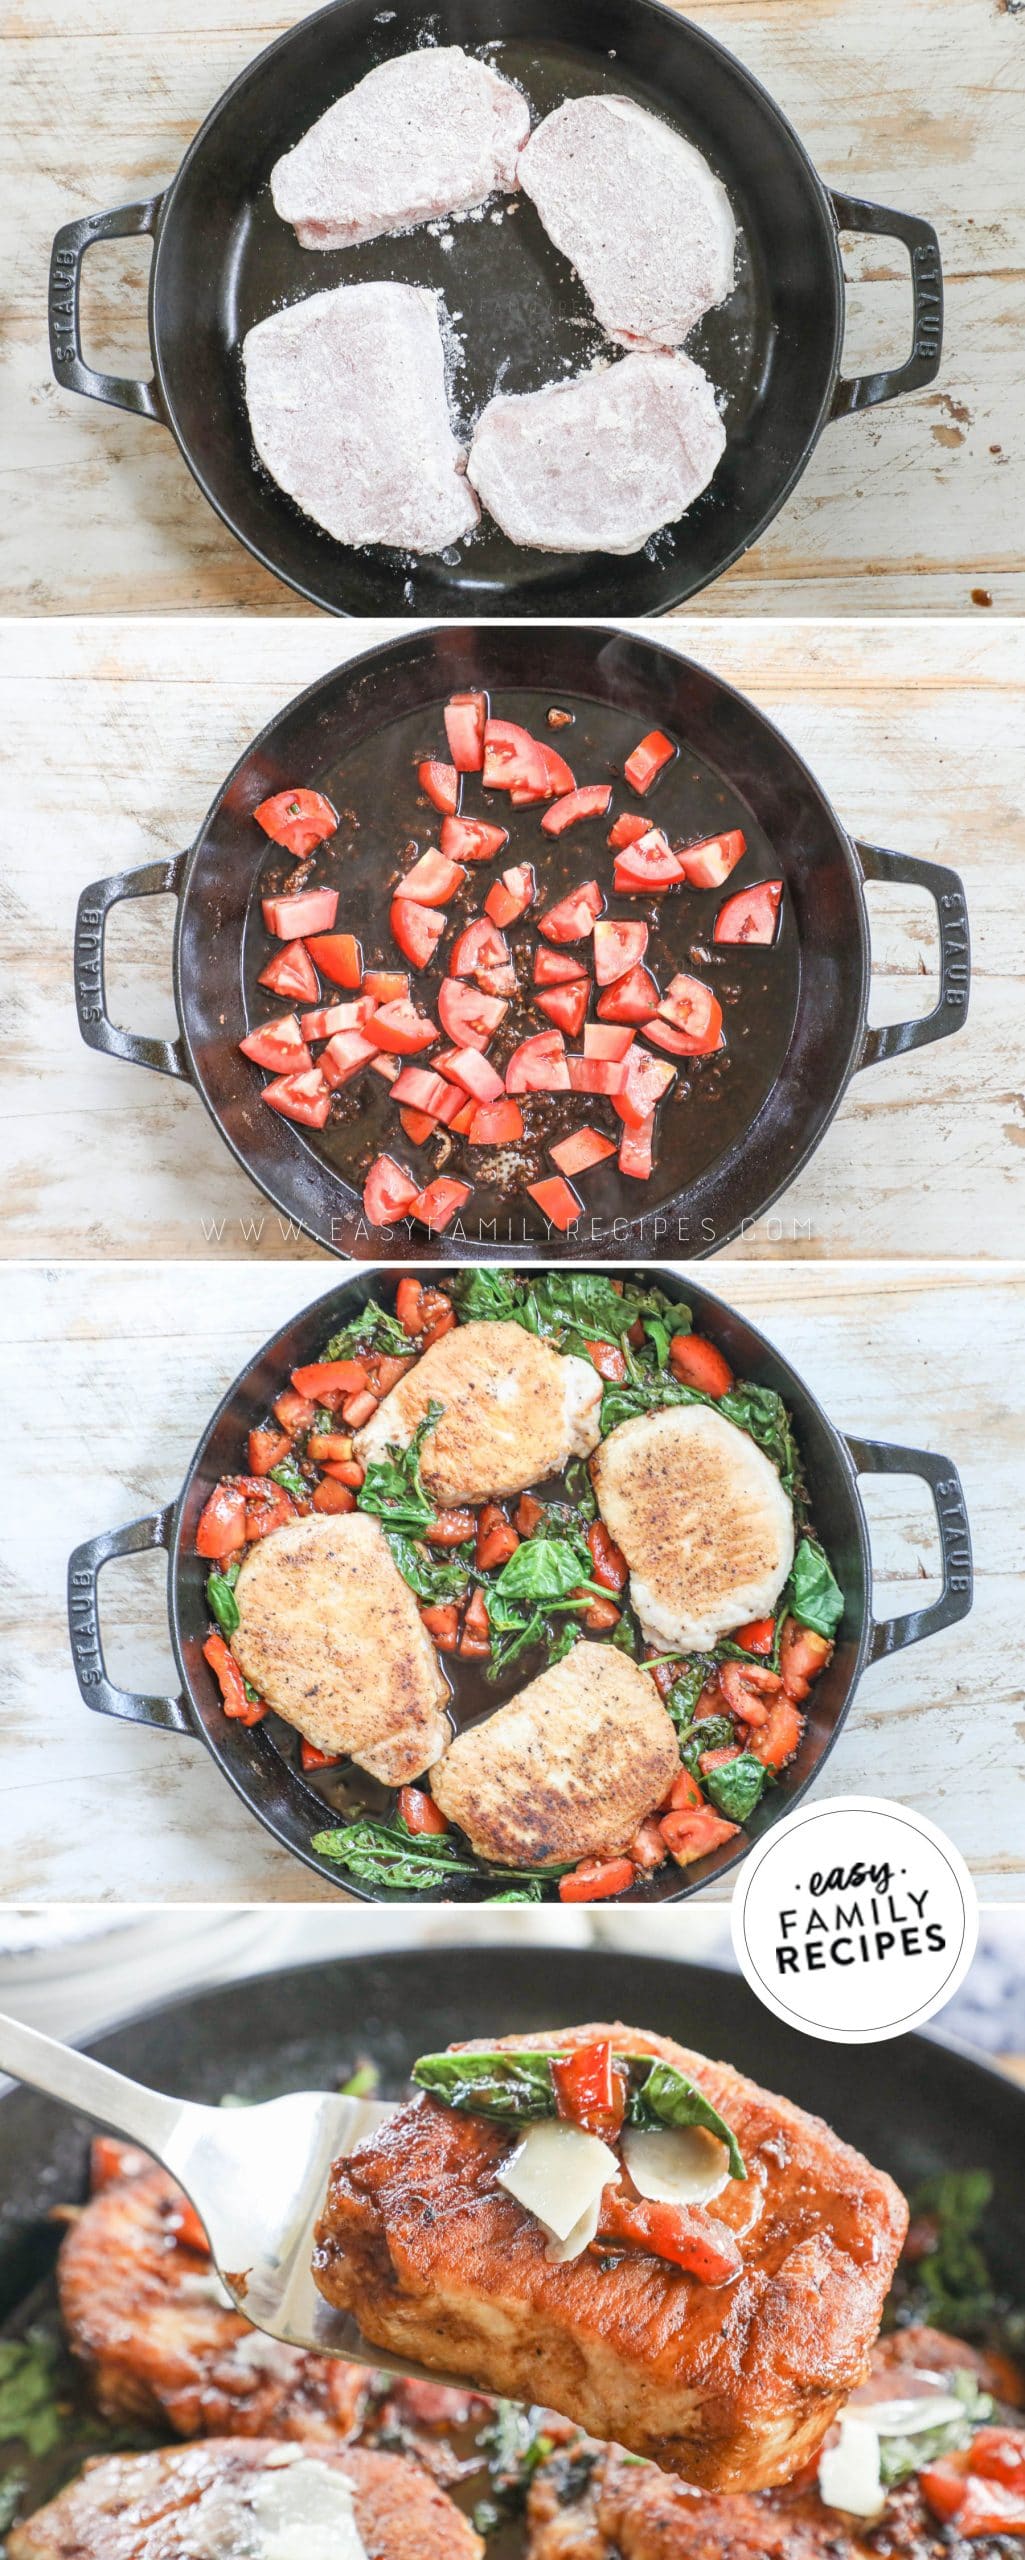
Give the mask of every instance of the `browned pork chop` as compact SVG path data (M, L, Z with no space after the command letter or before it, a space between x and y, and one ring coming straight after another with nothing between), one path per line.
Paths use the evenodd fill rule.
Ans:
M458 46L426 46L380 64L326 111L271 171L271 190L277 213L294 227L302 246L319 251L346 247L481 204L495 189L515 189L517 155L530 130L530 110L521 92Z
M8 2536L8 2560L234 2560L261 2550L276 2528L275 2549L301 2549L304 2504L321 2528L315 2548L323 2551L325 2507L330 2505L335 2474L350 2485L352 2514L367 2560L476 2560L483 2549L479 2536L446 2496L417 2466L398 2457L349 2448L301 2448L272 2441L224 2439L152 2453L110 2457L88 2464L79 2479ZM339 2534L339 2549L347 2558L353 2543Z
M400 1785L423 1773L449 1740L448 1688L413 1594L396 1565L379 1521L355 1510L334 1515L311 1514L276 1529L249 1550L234 1588L240 1618L230 1643L243 1672L262 1698L321 1750L346 1753L385 1784Z
M661 2038L616 2024L500 2040L510 2049L575 2046L609 2038L619 2051L660 2054L696 2080L736 2133L749 2173L716 2199L715 2212L729 2228L742 2256L739 2276L715 2288L650 2255L588 2252L564 2265L549 2262L543 2228L495 2181L517 2138L503 2126L420 2097L334 2169L318 2232L313 2271L326 2300L356 2314L368 2340L502 2394L551 2406L587 2428L707 2488L761 2488L789 2478L815 2452L838 2407L861 2378L908 2221L896 2187L817 2120L738 2074Z
M555 552L633 553L662 527L677 522L711 480L725 448L725 432L712 385L701 369L682 354L637 354L533 393L496 396L484 408L474 433L466 470L484 506L511 540L521 546Z
M679 1771L679 1747L674 1727L649 1674L613 1646L582 1641L485 1720L459 1734L430 1772L433 1797L447 1818L465 1830L478 1856L509 1866L575 1865L582 1859L624 1853L643 1819L664 1800Z

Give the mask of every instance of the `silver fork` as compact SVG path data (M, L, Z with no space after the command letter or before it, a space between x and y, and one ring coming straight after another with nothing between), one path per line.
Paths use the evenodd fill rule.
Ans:
M383 2352L365 2341L355 2319L326 2305L312 2279L313 2228L325 2198L331 2163L378 2129L396 2110L381 2102L321 2093L298 2093L257 2105L226 2109L186 2102L152 2091L73 2049L0 2013L0 2069L137 2144L161 2163L181 2186L205 2227L215 2267L235 2307L253 2326L288 2344L435 2383L454 2379Z

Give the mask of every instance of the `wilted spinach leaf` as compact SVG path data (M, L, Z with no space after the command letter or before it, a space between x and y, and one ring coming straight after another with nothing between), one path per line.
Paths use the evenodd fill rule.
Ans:
M704 1775L702 1781L705 1791L718 1812L726 1819L742 1824L747 1820L771 1781L771 1774L765 1765L751 1752L743 1750L737 1758Z
M412 1347L410 1338L395 1318L381 1309L371 1300L331 1337L324 1350L323 1357L327 1360L341 1359L362 1352L408 1357Z
M444 1411L440 1403L432 1399L407 1448L390 1443L385 1458L370 1460L366 1466L364 1482L357 1495L357 1507L380 1518L384 1526L421 1538L435 1515L436 1506L424 1490L420 1472L420 1457L424 1442Z
M843 1615L844 1599L823 1549L819 1542L805 1536L798 1545L788 1589L788 1605L793 1615L804 1625L826 1638L832 1638Z
M407 1535L385 1525L385 1533L392 1556L406 1582L423 1603L436 1605L462 1599L467 1591L472 1547L456 1550L446 1560L436 1559Z

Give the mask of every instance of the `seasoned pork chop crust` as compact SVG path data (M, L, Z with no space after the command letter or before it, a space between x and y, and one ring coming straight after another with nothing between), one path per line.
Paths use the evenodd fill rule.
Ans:
M327 2300L356 2314L369 2340L507 2395L547 2406L706 2489L762 2488L787 2479L815 2452L835 2412L863 2373L908 2219L898 2189L820 2122L737 2073L662 2038L617 2025L591 2027L501 2040L511 2049L575 2045L609 2037L617 2049L665 2056L696 2079L735 2130L749 2170L747 2183L732 2182L714 2206L742 2252L741 2275L715 2289L644 2253L549 2264L543 2229L495 2184L496 2171L515 2145L510 2130L419 2097L333 2171L316 2241L313 2273Z
M506 1865L576 1864L584 1858L623 1852L647 1814L665 1798L680 1768L676 1731L650 1676L614 1647L579 1640L565 1658L550 1667L490 1717L459 1734L431 1772L432 1792L443 1813L466 1831L478 1855Z
M367 1513L356 1512L300 1518L267 1535L246 1555L234 1590L240 1619L230 1643L246 1677L273 1709L323 1751L349 1753L356 1763L387 1784L400 1785L420 1775L449 1740L446 1709L449 1692L413 1594L395 1564L379 1521Z
M406 1447L433 1399L443 1407L442 1416L423 1444L421 1471L425 1488L441 1504L469 1502L523 1490L561 1468L573 1454L589 1454L599 1438L602 1382L588 1360L563 1355L513 1322L471 1321L453 1328L428 1348L379 1405L370 1422L354 1436L359 1462L381 1455L390 1441Z
M640 549L660 528L678 521L710 482L725 449L725 432L712 383L698 365L681 354L636 354L531 393L493 397L477 421L466 470L484 506L513 543L552 552L630 554Z
M479 205L496 189L515 189L517 156L530 130L530 110L521 92L458 46L425 46L379 65L327 111L271 170L271 191L277 213L294 227L303 246L317 251L344 247L413 226L436 216Z
M674 1405L619 1424L595 1453L590 1471L602 1518L630 1565L630 1597L646 1638L656 1646L705 1651L739 1625L771 1612L789 1573L794 1553L793 1510L776 1470L751 1437L710 1406Z
M101 2189L67 2231L58 2262L59 2299L69 2345L87 2371L95 2403L106 2419L165 2423L182 2436L228 2433L244 2436L276 2436L328 2443L344 2439L358 2423L369 2379L364 2368L303 2352L267 2338L222 2302L210 2258L179 2237L182 2193L163 2169L149 2165L140 2174Z
M79 2479L9 2535L7 2560L239 2560L251 2549L253 2486L264 2474L308 2457L339 2470L351 2484L356 2524L370 2560L476 2560L484 2545L450 2500L416 2465L395 2456L355 2449L316 2448L303 2451L272 2441L224 2439L152 2453L109 2457L87 2464Z
M706 311L724 300L733 287L736 227L726 191L699 152L670 126L625 97L595 95L569 98L536 127L520 158L519 177L551 239L576 268L605 331L624 343L658 349L679 346Z

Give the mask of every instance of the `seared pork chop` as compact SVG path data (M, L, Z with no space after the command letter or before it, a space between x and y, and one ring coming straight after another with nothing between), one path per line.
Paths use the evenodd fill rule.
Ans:
M750 1437L711 1406L673 1405L619 1424L592 1457L591 1474L602 1518L630 1565L630 1599L646 1638L656 1647L705 1652L733 1628L770 1613L786 1581L794 1556L793 1510L775 1467Z
M534 393L492 398L477 421L466 470L484 505L510 539L521 546L556 552L633 553L663 526L677 522L711 480L725 447L725 432L711 381L687 356L638 354Z
M241 2560L242 2554L300 2552L315 2560L328 2550L346 2560L474 2560L484 2547L469 2523L418 2466L395 2456L355 2449L317 2448L315 2452L273 2441L223 2439L159 2452L115 2456L89 2463L76 2481L9 2535L7 2560Z
M386 1785L400 1785L423 1773L448 1740L447 1685L412 1592L395 1564L379 1521L371 1515L355 1512L299 1518L267 1535L246 1554L234 1591L240 1617L230 1645L246 1677L273 1709L324 1752L345 1752Z
M515 189L517 156L530 131L530 110L521 92L458 46L427 46L380 64L324 113L295 147L276 162L270 188L277 213L294 227L301 245L316 250L342 249L483 203L493 191Z
M368 2340L503 2394L552 2406L583 2426L707 2489L761 2488L789 2478L817 2449L834 2414L863 2374L907 2223L906 2206L894 2185L819 2121L736 2073L659 2037L616 2025L501 2039L507 2049L565 2049L609 2039L617 2050L663 2057L694 2079L735 2132L749 2175L716 2197L715 2211L739 2248L741 2272L713 2286L641 2250L614 2258L606 2242L565 2264L551 2263L542 2226L495 2182L519 2139L516 2130L420 2096L333 2170L313 2256L316 2281L328 2301L356 2315Z
M447 397L439 294L394 282L366 282L317 293L270 314L248 331L243 346L246 398L256 451L278 485L334 539L349 546L376 543L417 553L437 553L473 528L480 512L463 471L464 455L452 432Z
M389 1443L407 1447L433 1399L443 1407L443 1414L423 1443L421 1471L426 1490L441 1504L470 1502L523 1490L561 1468L572 1455L591 1452L599 1437L602 1382L589 1361L555 1352L549 1344L511 1322L472 1321L452 1329L431 1346L382 1401L372 1419L354 1438L360 1463L381 1456Z
M594 95L569 98L536 127L520 157L519 177L552 241L575 267L606 333L629 346L659 349L679 346L706 311L722 302L733 289L736 228L727 193L700 153L671 127L624 96Z
M664 1799L680 1769L675 1729L651 1678L615 1647L582 1641L486 1720L460 1733L431 1772L432 1792L443 1813L465 1830L480 1857L510 1865L575 1864L585 1858L623 1853L645 1816Z

